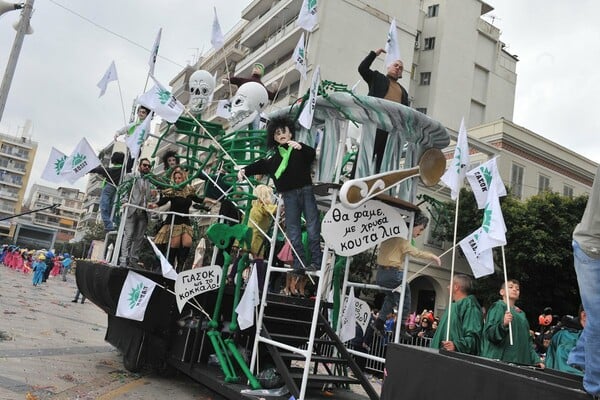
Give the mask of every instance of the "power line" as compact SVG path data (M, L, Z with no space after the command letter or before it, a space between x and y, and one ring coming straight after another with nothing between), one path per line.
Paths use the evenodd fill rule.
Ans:
M49 0L50 2L63 9L69 12L87 22L98 28L107 32L121 39L150 53L151 49L144 46L134 41L123 35L113 31L105 27L77 12L53 0ZM158 57L175 65L181 68L184 68L184 66L164 56L158 55Z

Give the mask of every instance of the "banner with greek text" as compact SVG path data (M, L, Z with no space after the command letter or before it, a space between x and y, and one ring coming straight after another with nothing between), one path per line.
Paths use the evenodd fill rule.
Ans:
M370 200L358 207L351 209L344 206L340 203L330 209L325 216L322 223L322 235L328 246L334 250L337 255L350 256L358 254L392 237L408 238L408 230L405 220L397 209L377 200Z
M204 267L196 268L178 273L175 283L175 292L176 302L180 313L188 301L194 297L205 292L211 291L219 288L222 277L222 267L214 265Z

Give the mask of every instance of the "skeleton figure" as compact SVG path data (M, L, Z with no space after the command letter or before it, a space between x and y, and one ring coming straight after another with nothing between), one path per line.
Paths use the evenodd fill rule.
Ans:
M189 104L193 113L198 113L206 109L210 101L210 99L215 87L215 79L208 71L202 70L198 70L191 75L189 81L190 97Z
M231 101L231 115L229 119L229 123L233 130L236 130L251 123L257 117L267 104L268 100L268 92L262 84L255 82L248 82L240 86L236 94Z

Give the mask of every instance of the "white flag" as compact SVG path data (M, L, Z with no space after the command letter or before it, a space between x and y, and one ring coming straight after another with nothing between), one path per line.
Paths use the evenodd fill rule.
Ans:
M97 86L100 90L99 98L100 97L102 97L105 93L107 89L107 85L112 81L117 81L118 77L115 64L113 60L102 78L98 83Z
M494 247L506 245L506 235L505 237L506 228L503 217L498 195L496 193L495 185L491 185L488 196L488 201L485 207L483 220L481 228L482 230L479 239L478 250L480 254L486 250Z
M391 23L385 47L386 54L385 59L385 64L386 68L393 63L401 59L400 54L400 50L399 43L397 35L397 31L396 22L394 18Z
M176 122L184 110L184 105L180 102L164 87L158 81L154 80L155 85L147 92L138 97L137 103L146 107L155 112L159 116L169 122L172 123Z
M320 68L318 65L315 71L314 71L311 85L309 98L307 102L306 102L298 120L301 125L307 129L311 128L318 92L320 81Z
M126 136L125 142L133 158L137 158L139 156L140 150L145 141L148 137L150 133L150 128L152 117L152 113L146 116L142 123L138 124L134 131L131 135Z
M257 267L253 265L251 274L243 294L235 310L238 315L237 318L238 324L241 330L246 329L254 325L254 314L255 308L260 302L260 295L258 283Z
M101 163L96 154L85 138L83 138L65 161L60 173L62 177L72 184L92 169L102 164Z
M307 31L311 32L317 23L318 22L317 9L317 4L318 0L303 0L299 15L296 22L296 26L299 26Z
M223 46L225 41L219 22L216 10L216 7L214 7L214 18L212 26L211 44L216 51L220 50Z
M497 196L506 196L507 192L504 184L499 174L497 166L496 158L492 158L485 163L467 172L466 177L471 187L479 209L484 208L486 204L490 186L495 185Z
M305 48L304 34L303 32L298 42L293 54L292 59L295 64L295 69L299 71L303 79L306 79L307 70L307 66Z
M494 273L493 252L491 248L479 253L478 251L479 239L481 236L481 227L479 229L463 239L459 243L460 246L471 268L476 279Z
M461 123L454 152L454 156L448 168L441 178L442 182L451 189L451 196L452 200L456 200L464 182L464 178L466 173L466 169L469 163L469 152L466 128L464 122L464 118L463 116Z
M161 270L163 277L173 280L177 280L177 273L173 267L151 239L148 236L148 240L157 257L159 258L161 265Z
M43 171L41 177L43 179L50 182L57 183L63 182L66 179L60 174L64 166L65 162L68 157L60 151L52 147L49 158Z
M130 270L124 283L120 294L116 312L116 316L139 321L143 321L146 309L156 284L155 282L149 279L144 276Z
M354 338L356 334L356 321L355 302L355 298L354 289L355 288L351 287L342 311L341 318L341 325L339 337L342 342L346 342Z
M160 28L157 34L157 36L153 45L148 63L149 67L149 75L154 75L154 70L158 54L161 37L162 32L162 28Z

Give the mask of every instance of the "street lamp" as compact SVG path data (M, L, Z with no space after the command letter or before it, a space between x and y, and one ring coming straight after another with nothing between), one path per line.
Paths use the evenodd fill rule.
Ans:
M30 21L33 9L34 0L28 0L24 3L17 4L9 3L4 0L0 0L0 15L13 10L22 9L21 17L15 28L17 31L0 88L0 121L1 121L15 69L25 34L32 33L30 25Z

